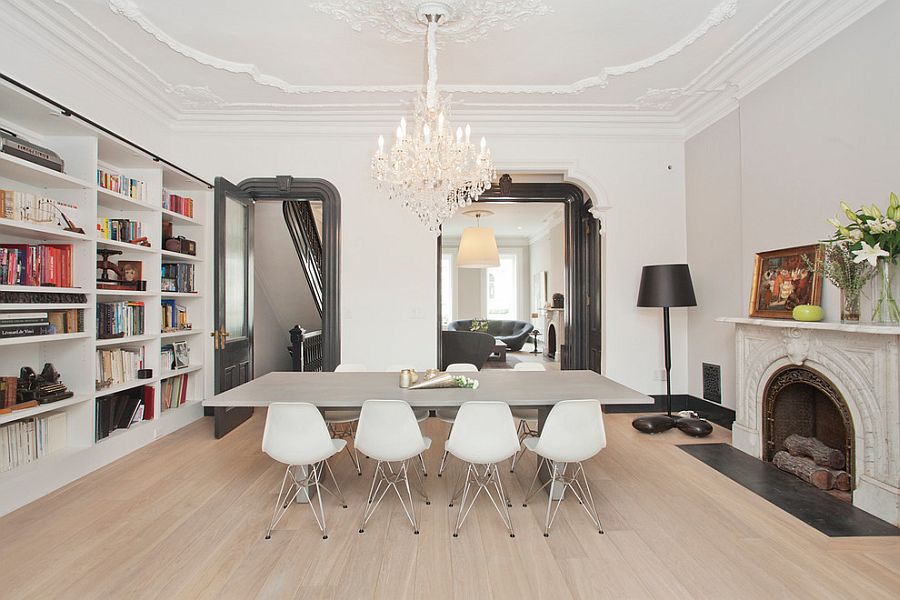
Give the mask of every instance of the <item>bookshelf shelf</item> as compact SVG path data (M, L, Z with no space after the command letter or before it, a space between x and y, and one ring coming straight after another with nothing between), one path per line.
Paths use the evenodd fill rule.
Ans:
M182 330L162 332L160 337L165 339L168 338L175 338L187 336L198 335L206 332L204 330L196 329L190 329L188 330Z
M118 393L146 385L152 385L159 381L155 376L154 378L134 380L104 388L96 391L93 397L98 398Z
M96 340L96 346L99 347L122 346L148 341L156 339L157 335L153 334L141 334L143 335L127 336L118 338L102 339Z
M30 344L60 342L89 338L94 335L90 332L77 332L79 333L58 334L44 335L28 336L0 339L0 347L9 346Z
M94 186L87 181L82 180L67 174L58 172L53 170L7 154L0 153L0 176L14 180L24 184L47 189L89 189Z
M170 251L163 249L161 252L163 258L163 262L189 262L196 263L203 262L203 258L201 257Z
M161 209L162 215L162 221L171 222L176 225L199 226L203 225L196 218L188 217L179 213L165 209Z
M36 416L43 413L58 410L70 406L91 400L94 397L90 395L75 395L73 397L55 402L40 405L34 408L17 410L10 413L0 414L0 425L10 422Z
M0 426L27 432L19 441L37 446L28 436L48 414L63 413L66 418L53 421L54 453L0 473L0 516L16 509L202 417L201 401L213 392L213 342L207 334L212 326L212 270L203 257L212 257L212 238L205 225L213 222L213 193L209 185L164 162L140 154L135 146L108 132L68 118L65 130L59 128L59 117L46 110L43 101L1 79L0 94L2 109L3 127L58 153L69 171L64 174L0 152L0 188L48 196L69 208L65 214L88 233L78 234L63 230L56 221L43 224L0 218L0 242L7 244L50 244L71 246L71 274L75 287L0 285L0 292L18 292L14 298L2 298L0 312L23 312L83 310L84 332L0 339L0 377L14 377L24 365L39 371L45 363L52 363L70 390L83 392L65 400L0 415ZM145 410L155 418L113 432L98 443L95 430L98 415L113 394L136 393L145 386ZM124 301L143 302L144 335L97 340L98 302ZM123 250L111 261L140 261L146 291L97 289L97 249ZM98 390L93 389L107 351L140 349L141 354L127 358L130 370L136 359L156 377L137 379ZM135 221L154 246L149 248L116 240L98 239L97 226L104 219ZM198 293L161 292L161 267L164 261L193 264L193 284ZM161 333L165 298L179 300L175 304L185 308L193 329ZM163 227L171 223L174 233L196 241L198 258L162 250ZM178 375L187 374L183 410L162 412L162 386L174 384ZM189 367L177 370L162 369L161 347L173 344L188 356ZM192 200L193 218L162 208L164 194ZM140 191L142 200L98 186L100 180Z
M67 242L72 241L90 241L91 238L84 234L80 234L67 231L55 226L45 225L30 222L4 218L0 218L0 234L11 235L37 241L56 241L63 240Z
M97 191L98 205L111 209L127 211L138 211L161 212L162 209L158 206L154 206L146 202L138 201L119 193L97 186L95 186Z
M153 247L148 247L116 240L97 239L97 246L118 249L122 249L126 251L134 251L151 254L158 254L160 250Z

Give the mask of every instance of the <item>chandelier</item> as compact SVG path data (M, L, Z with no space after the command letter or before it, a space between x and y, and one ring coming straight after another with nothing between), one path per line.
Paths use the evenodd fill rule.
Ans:
M441 97L437 91L437 49L435 40L438 23L443 13L436 11L441 7L432 5L434 11L424 15L427 20L426 45L428 76L424 97L419 93L414 104L413 126L408 129L406 118L401 118L392 147L386 152L384 136L378 137L378 149L372 160L372 171L378 190L386 190L389 198L410 209L430 231L437 231L443 222L453 214L457 208L468 205L490 187L495 171L485 137L481 137L479 149L471 141L471 129L468 124L453 131L450 120L450 96Z

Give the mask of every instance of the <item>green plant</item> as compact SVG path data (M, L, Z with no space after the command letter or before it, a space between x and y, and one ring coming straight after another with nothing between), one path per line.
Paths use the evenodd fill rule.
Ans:
M809 270L817 272L827 279L842 291L850 298L858 298L864 286L875 274L875 267L864 261L856 262L850 245L845 241L838 241L825 244L824 253L824 259L818 265L814 264L804 256L804 260Z
M488 320L484 319L472 319L471 323L470 330L474 332L488 332Z

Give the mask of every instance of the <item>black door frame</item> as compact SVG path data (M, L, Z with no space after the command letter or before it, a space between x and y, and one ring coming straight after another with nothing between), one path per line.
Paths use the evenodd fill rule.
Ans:
M323 206L323 307L322 330L324 350L323 355L323 370L332 371L340 362L341 351L340 324L340 297L341 199L337 188L327 180L315 178L295 178L290 175L264 178L257 177L245 179L236 186L249 194L256 201L272 201L299 200L321 201Z
M590 369L589 307L591 302L600 302L600 277L591 277L599 271L591 271L588 256L587 239L597 240L598 236L591 236L583 225L583 219L591 207L591 201L578 186L568 183L512 183L508 190L501 191L500 186L496 185L482 194L476 202L507 202L514 203L537 202L558 202L564 204L565 230L566 296L564 304L566 349L561 358L561 369ZM437 331L437 348L438 364L441 364L441 259L442 237L437 238Z

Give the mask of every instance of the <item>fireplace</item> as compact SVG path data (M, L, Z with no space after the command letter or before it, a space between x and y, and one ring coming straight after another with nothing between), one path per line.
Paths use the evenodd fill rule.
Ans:
M791 365L780 369L771 376L764 390L763 455L765 460L771 462L778 451L785 450L785 440L793 434L808 438L814 438L831 448L841 451L844 456L844 464L852 480L854 463L853 448L854 435L852 418L847 404L838 390L826 377L808 367Z
M564 309L558 308L546 308L542 310L544 314L544 354L547 358L555 360L557 357L557 352L562 349L565 343L565 334Z

